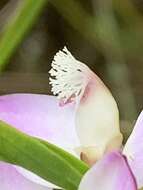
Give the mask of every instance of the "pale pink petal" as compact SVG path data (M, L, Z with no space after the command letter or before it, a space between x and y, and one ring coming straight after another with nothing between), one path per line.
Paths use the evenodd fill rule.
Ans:
M124 148L123 153L125 155L126 155L128 162L137 181L138 188L143 187L143 113L142 111L138 118L132 133L129 138Z
M0 96L0 119L14 126L18 129L32 136L38 137L54 144L74 154L74 148L80 145L76 136L74 120L75 108L73 104L69 104L63 107L60 107L58 101L55 97L46 95L24 94L13 94L11 95ZM25 170L19 169L19 171L23 173L24 176L29 178L34 181L43 185L44 183L47 187L48 183L44 180L41 180L36 176L30 173L25 172Z
M14 167L9 164L1 162L0 163L0 189L3 190L50 190L49 188L39 185L28 180L20 174L17 171Z
M59 106L58 101L54 96L43 95L27 94L14 94L10 95L0 96L0 119L1 119L14 126L20 130L30 135L41 138L48 141L56 144L62 147L73 148L79 146L78 141L75 130L74 117L75 112L74 105L70 104L66 106L62 107Z
M125 159L121 154L117 152L114 152L107 155L101 160L96 163L84 176L79 186L79 189L77 190L137 190L136 183L132 174L129 168Z
M16 166L14 167L21 175L22 173L22 176L37 184L42 185L42 186L54 189L61 189L61 188L47 181L35 174L28 170L21 167Z

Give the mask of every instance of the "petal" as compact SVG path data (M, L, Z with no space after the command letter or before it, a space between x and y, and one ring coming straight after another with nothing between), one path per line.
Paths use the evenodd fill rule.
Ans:
M132 133L129 138L124 148L123 153L125 155L126 155L128 162L137 181L138 188L139 188L143 187L143 113L142 111L138 118Z
M136 184L133 176L131 173L129 168L125 159L121 154L117 152L113 152L103 157L103 159L99 161L86 173L81 182L78 190L116 190L137 190Z
M101 80L88 66L74 58L74 57L65 46L63 49L57 52L51 64L52 68L49 73L51 74L50 83L52 86L52 92L57 95L60 100L62 105L65 105L72 101L76 102L76 125L77 133L81 143L80 152L84 154L88 159L90 163L94 162L102 157L105 152L110 152L114 150L119 150L122 143L122 134L120 133L119 122L119 117L118 108L116 103L113 97L106 86L105 86Z
M18 129L30 135L41 138L41 139L46 140L66 150L74 154L74 148L80 145L77 138L75 130L74 119L75 110L74 105L70 104L66 106L62 107L59 106L58 101L55 97L46 95L24 94L14 94L10 95L0 96L0 119L14 126ZM41 184L45 184L47 187L47 182L44 180L39 180L42 179L33 174L22 169L19 169L19 172L22 172L25 177L27 177L33 181Z
M22 174L22 176L33 182L42 186L54 189L61 189L59 187L47 181L40 177L28 170L18 166L14 166L14 167L18 172L18 173Z
M95 158L95 161L101 158L105 153L117 150L119 150L121 146L122 142L122 135L120 131L119 122L119 114L117 105L115 100L110 92L107 87L106 87L98 76L90 70L88 70L87 73L84 73L86 76L87 74L90 79L80 100L79 106L77 107L76 118L76 127L78 136L83 147L83 151L81 151L88 155L88 152L90 152L90 160L94 160ZM92 153L88 148L87 152L84 148L86 147L87 149L87 147L92 148Z
M49 188L39 185L30 181L25 178L20 174L17 171L12 165L6 163L0 162L0 189L3 190L20 190L18 189L23 190L50 190Z
M77 137L75 132L74 117L74 105L68 105L64 107L60 107L55 97L46 95L24 94L13 94L11 95L0 96L0 118L10 124L30 135L41 138L62 147L69 148L74 148L75 146L79 146Z

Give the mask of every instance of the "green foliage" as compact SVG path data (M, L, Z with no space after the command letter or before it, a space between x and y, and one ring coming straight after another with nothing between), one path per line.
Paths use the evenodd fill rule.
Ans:
M57 147L49 143L39 139L31 137L19 131L5 123L1 121L0 124L0 156L1 160L17 165L21 166L35 173L45 179L65 189L70 190L77 190L77 188L83 175L88 169L87 165L86 165L81 161L77 159L68 153Z
M1 33L0 44L0 70L2 70L8 61L11 56L15 51L18 46L23 40L28 31L29 31L39 16L40 14L47 2L47 0L22 0L24 1L20 1L15 10L15 11L5 27L2 34Z

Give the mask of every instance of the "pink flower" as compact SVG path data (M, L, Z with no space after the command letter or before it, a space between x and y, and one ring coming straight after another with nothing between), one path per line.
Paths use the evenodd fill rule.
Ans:
M83 189L94 190L101 190L105 189L114 190L114 189L121 190L135 190L139 188L143 187L143 153L142 155L143 147L143 111L139 116L133 131L126 144L122 152L113 152L106 155L98 162L87 172L83 178L79 187L79 190L85 190Z
M133 175L128 166L128 164L125 158L118 152L111 152L113 153L109 153L94 165L84 176L79 186L78 190L106 190L137 190L137 187L136 182Z
M0 119L14 126L18 129L32 136L41 138L50 142L66 150L85 161L91 165L103 157L104 154L112 151L116 151L120 149L122 142L122 135L119 128L119 115L117 105L113 97L107 88L96 74L95 74L84 64L76 60L65 47L63 51L59 51L54 58L52 64L52 68L50 72L52 78L50 79L53 93L59 97L59 102L55 97L46 95L22 94L16 94L1 96L0 99ZM3 190L19 190L17 189L26 190L47 189L47 187L56 187L33 173L22 168L0 162L0 187L3 187ZM125 162L123 157L116 153L117 157L121 158L121 162ZM126 169L128 168L126 164L124 164Z
M56 98L52 96L45 95L23 94L13 94L11 95L0 96L0 119L14 126L18 129L32 136L38 137L42 139L52 143L64 149L73 154L74 154L74 148L79 146L78 139L76 135L74 121L74 105L68 105L64 107L60 107ZM3 187L3 190L36 190L36 183L37 185L37 190L45 190L49 187L57 187L51 184L34 174L22 168L11 165L3 164L5 163L0 162L0 187ZM29 179L33 182L31 182L26 179ZM23 183L23 189L21 187Z
M44 186L38 184L31 181L30 181L24 177L11 165L6 163L0 162L0 186L1 190L51 190L51 189Z

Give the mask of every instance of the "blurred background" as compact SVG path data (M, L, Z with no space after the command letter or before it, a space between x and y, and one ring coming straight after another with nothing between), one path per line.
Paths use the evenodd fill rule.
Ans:
M49 77L48 72L50 68L50 64L55 53L66 45L75 57L89 66L104 82L109 88L117 101L119 108L123 130L128 126L132 126L143 106L143 0L0 0L0 68L1 72L0 77L0 94L17 93L35 93L50 94ZM130 132L131 127L128 127Z

